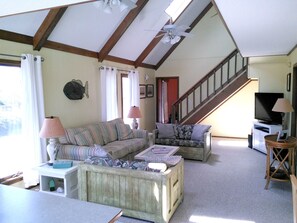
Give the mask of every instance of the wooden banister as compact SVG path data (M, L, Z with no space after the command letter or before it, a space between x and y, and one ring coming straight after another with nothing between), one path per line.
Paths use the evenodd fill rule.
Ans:
M247 66L247 58L243 58L240 54L236 48L232 53L231 53L224 59L215 67L193 86L186 92L173 104L172 109L172 117L175 117L176 120L171 120L177 123L181 123L194 113L197 109L210 100L217 94L221 91L229 84L235 79L244 73L246 74Z

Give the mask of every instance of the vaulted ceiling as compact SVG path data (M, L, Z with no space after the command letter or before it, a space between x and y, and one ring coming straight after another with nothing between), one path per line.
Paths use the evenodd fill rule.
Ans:
M40 50L44 47L96 58L101 62L107 60L128 64L137 67L143 67L158 69L167 58L182 41L174 45L162 43L159 31L169 22L169 16L164 12L172 0L135 0L137 7L129 11L121 12L115 8L111 14L106 14L98 6L96 0L43 0L50 5L43 8L34 0L1 0L0 5L0 39L8 40L32 45L34 50ZM287 0L270 0L268 5L266 0L193 0L176 21L175 25L184 25L192 27L185 32L190 32L210 8L214 5L239 50L244 57L282 55L287 54L296 46L297 40L297 14L293 12L297 5L297 1ZM3 11L9 11L6 15Z
M84 3L35 11L7 16L0 17L0 39L10 40L27 44L31 44L35 50L39 50L45 47L97 58L101 63L104 59L132 65L136 67L140 66L155 69L159 67L175 48L179 44L164 43L160 41L162 37L159 32L169 21L170 17L165 13L165 9L170 5L171 0L138 0L136 3L137 7L129 11L120 12L118 8L114 8L112 14L107 14L93 2ZM190 32L212 5L209 0L193 0L180 17L175 22L176 25L184 25L192 27L185 32Z

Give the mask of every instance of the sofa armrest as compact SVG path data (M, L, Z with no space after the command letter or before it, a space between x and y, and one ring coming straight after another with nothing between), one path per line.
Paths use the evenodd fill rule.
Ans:
M148 132L147 130L139 129L132 129L133 133L135 138L144 138L146 142L146 147L148 147L149 143L149 139Z
M133 133L136 139L137 138L148 138L148 131L147 130L139 129L132 129Z
M159 137L158 136L159 130L157 129L155 129L152 131L153 135L153 142L155 145L155 139Z

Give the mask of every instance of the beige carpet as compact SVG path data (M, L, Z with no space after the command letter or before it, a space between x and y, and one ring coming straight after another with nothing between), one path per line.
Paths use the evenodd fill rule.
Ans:
M247 140L238 140L213 138L212 154L207 163L185 160L185 183L184 200L171 219L170 223L293 223L293 214L291 192L291 186L289 182L271 182L268 190L264 190L265 182L265 155L257 151L247 147ZM142 223L147 221L143 221L121 217L120 221L124 223Z

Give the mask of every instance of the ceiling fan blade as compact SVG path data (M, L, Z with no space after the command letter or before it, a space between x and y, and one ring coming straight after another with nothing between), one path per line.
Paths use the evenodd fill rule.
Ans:
M180 30L184 31L191 28L191 27L183 25L179 26L178 26L174 29L179 30Z
M178 32L177 35L182 36L189 37L193 37L194 35L190 33L184 32Z

